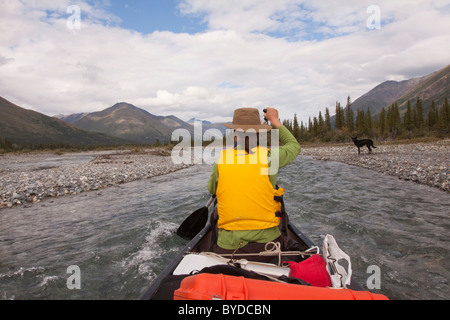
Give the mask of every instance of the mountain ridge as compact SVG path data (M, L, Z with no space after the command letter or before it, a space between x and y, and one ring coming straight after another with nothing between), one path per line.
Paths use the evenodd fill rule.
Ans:
M408 100L415 103L418 97L421 100L424 107L424 114L428 114L432 102L434 99L435 104L440 107L444 103L445 97L450 96L450 64L448 66L425 77L422 81L402 95L397 101L401 112L405 112L407 107Z
M351 104L352 110L356 116L358 109L367 112L368 108L374 118L380 113L382 109L386 109L395 102L398 102L400 113L406 112L407 104L408 100L414 104L419 97L422 101L425 116L430 109L432 100L440 107L443 103L446 96L450 96L450 65L445 67L426 76L412 78L407 80L399 81L388 80L378 85L360 97ZM331 119L334 123L335 116Z
M61 144L75 146L114 146L129 143L131 142L98 133L89 132L81 129L71 124L55 118L47 116L38 112L22 108L0 96L0 137L5 138L13 144L24 145L33 145L42 144L46 145Z
M56 117L70 121L76 126L85 130L111 135L143 144L152 144L158 141L161 143L171 140L171 136L174 131L178 129L184 129L188 131L193 138L194 132L194 124L200 120L203 132L212 129L216 129L225 134L226 128L222 123L212 123L208 121L193 118L186 122L173 115L167 116L159 116L125 102L120 102L111 107L98 112L79 114L65 115L59 115Z
M104 110L87 114L72 124L87 131L97 132L113 136L143 144L152 144L158 141L160 142L169 141L173 131L180 128L188 130L192 129L189 125L175 116L166 116L168 117L154 115L147 111L125 102L120 102Z
M195 117L186 122L173 115L169 116L158 116L126 102L121 102L101 111L90 113L81 113L51 117L19 107L0 96L0 137L5 138L16 144L59 144L82 145L111 145L136 143L141 144L153 144L157 142L163 143L169 141L174 130L179 129L186 129L193 137ZM378 85L360 97L351 104L355 116L360 109L366 112L369 108L374 118L381 110L396 102L399 104L400 113L405 113L407 101L414 103L419 97L422 101L425 116L427 114L433 99L437 106L442 105L445 97L450 95L450 65L426 76L400 81L386 81ZM226 129L223 124L200 120L204 131L211 129L217 129L224 133ZM333 124L335 116L331 119Z

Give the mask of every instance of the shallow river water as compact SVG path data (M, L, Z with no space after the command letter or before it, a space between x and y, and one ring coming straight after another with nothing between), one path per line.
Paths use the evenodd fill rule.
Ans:
M139 299L153 280L187 242L174 235L177 228L190 213L203 206L209 198L206 187L212 166L198 165L172 174L126 184L103 190L48 200L26 207L0 210L0 299L60 299L64 300L83 299ZM379 268L381 289L371 291L384 294L393 299L450 299L449 236L450 226L448 220L450 197L448 193L367 170L339 163L317 161L308 157L299 157L293 164L281 170L278 181L287 191L285 202L291 220L319 246L327 233L333 235L340 246L352 259L354 277L365 289L371 265ZM81 290L68 288L72 271L71 266L79 266Z

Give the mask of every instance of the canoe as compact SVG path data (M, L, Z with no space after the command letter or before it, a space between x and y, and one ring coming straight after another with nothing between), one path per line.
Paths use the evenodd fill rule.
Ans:
M336 270L333 266L326 267L326 259L322 256L323 248L318 247L291 222L286 223L285 233L289 239L297 243L298 252L289 252L281 257L277 257L281 252L273 253L274 257L280 263L266 263L258 262L258 253L247 255L221 256L210 252L212 240L214 236L212 225L209 220L202 231L197 234L171 262L153 282L143 296L141 300L389 300L385 296L364 291L360 285L352 279L343 287L338 289L332 288L331 283L323 284L324 274L331 277ZM303 273L302 278L296 278L292 276L298 266ZM272 246L266 251L276 251Z

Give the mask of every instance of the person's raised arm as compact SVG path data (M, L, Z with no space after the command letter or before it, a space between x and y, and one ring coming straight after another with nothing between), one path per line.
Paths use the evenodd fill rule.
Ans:
M300 146L297 140L287 128L283 126L279 118L279 113L277 109L273 108L266 108L264 114L265 118L271 123L274 128L280 130L280 140L283 145L279 149L279 164L280 168L281 168L291 163L299 154L301 150Z
M264 114L265 118L270 122L275 129L279 129L282 125L282 124L279 118L279 113L277 109L273 108L268 108L264 110L266 111Z

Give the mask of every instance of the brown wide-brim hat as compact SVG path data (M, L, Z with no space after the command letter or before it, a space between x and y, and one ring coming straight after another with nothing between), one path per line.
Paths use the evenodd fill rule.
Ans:
M257 132L264 131L269 131L273 128L270 125L262 123L260 114L258 109L254 108L243 108L235 110L233 121L233 124L223 124L228 128L236 130L241 130L245 132L252 129Z

